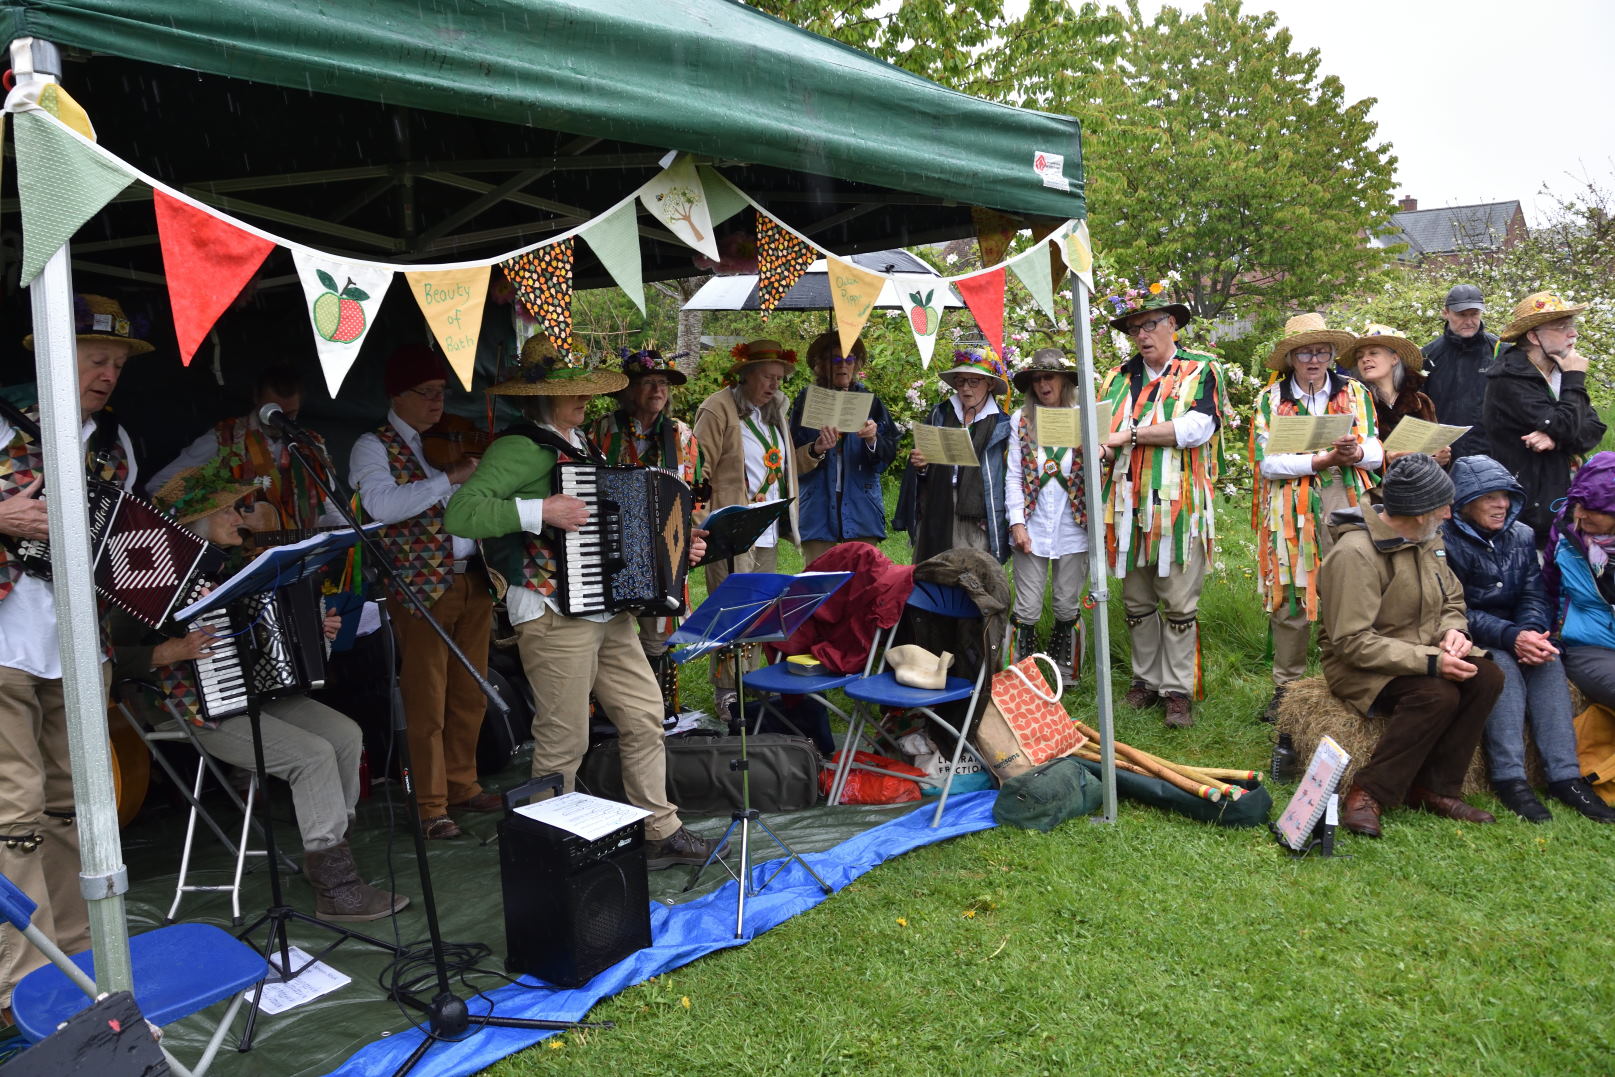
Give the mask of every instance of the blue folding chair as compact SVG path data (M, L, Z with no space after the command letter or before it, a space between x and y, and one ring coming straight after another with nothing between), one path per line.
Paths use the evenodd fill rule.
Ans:
M853 767L884 773L894 773L854 762L854 751L869 723L868 708L904 714L918 714L933 721L957 739L948 773L943 780L931 827L938 827L953 779L964 751L969 750L986 768L986 762L967 740L971 722L987 679L990 660L985 652L975 682L949 675L941 689L931 690L911 687L898 683L894 674L886 669L886 649L891 646L909 611L916 610L954 620L979 618L979 612L967 594L957 586L917 580L908 600L905 616L885 634L884 646L877 635L875 647L881 654L873 673L857 678L843 687L846 695L860 705L855 706L828 802L838 805ZM958 728L937 714L936 706L966 700L963 719Z
M267 976L267 960L255 950L214 925L190 923L162 927L130 938L134 998L147 1021L163 1027L234 996L194 1069L186 1069L164 1047L163 1052L173 1072L183 1077L201 1077L207 1071L245 996L245 992ZM94 952L86 951L70 957L30 922L37 905L9 879L0 874L0 913L52 962L26 975L15 987L12 1003L13 1020L26 1043L40 1042L73 1015L88 1007L101 994L94 981Z

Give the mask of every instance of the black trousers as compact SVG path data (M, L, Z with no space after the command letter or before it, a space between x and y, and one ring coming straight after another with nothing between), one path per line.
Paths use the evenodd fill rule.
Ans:
M1391 680L1376 699L1376 710L1390 717L1368 763L1358 771L1355 781L1383 806L1401 805L1411 787L1421 787L1439 795L1458 796L1470 762L1480 743L1486 721L1503 687L1503 674L1489 658L1475 658L1476 674L1467 681L1455 682L1436 677L1406 676Z

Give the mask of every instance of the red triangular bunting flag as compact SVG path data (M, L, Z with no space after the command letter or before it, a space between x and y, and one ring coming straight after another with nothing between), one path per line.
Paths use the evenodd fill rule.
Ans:
M1000 267L994 270L953 281L954 285L970 310L983 334L998 356L1002 359L1005 288L1005 269Z
M500 264L529 312L537 319L542 330L564 359L572 355L572 316L574 239L568 238L517 256Z
M758 300L764 323L778 303L800 279L817 256L815 250L765 214L757 212Z
M264 261L276 244L158 190L153 190L153 200L180 359L187 366L206 335Z

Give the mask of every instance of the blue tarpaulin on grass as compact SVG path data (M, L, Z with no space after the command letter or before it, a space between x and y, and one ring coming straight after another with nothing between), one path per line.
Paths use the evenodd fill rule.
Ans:
M733 937L738 883L731 881L710 894L684 905L652 905L652 945L606 970L585 986L572 990L512 985L487 993L498 1016L567 1021L582 1020L597 1001L715 951L744 943ZM930 803L821 852L804 857L834 890L840 890L878 864L924 845L995 826L992 813L996 790L951 796L937 829L928 827L935 808ZM473 1030L464 1040L434 1044L412 1072L425 1077L457 1077L472 1074L554 1033L490 1027ZM800 865L792 863L758 895L747 900L745 928L749 938L761 934L827 899L825 894ZM391 1074L421 1044L424 1033L417 1029L366 1046L332 1073L331 1077L380 1077ZM754 865L753 878L760 885L779 866L777 860ZM466 1000L474 1013L490 1012L481 996ZM772 844L760 829L752 838L759 850ZM523 984L539 983L524 977Z

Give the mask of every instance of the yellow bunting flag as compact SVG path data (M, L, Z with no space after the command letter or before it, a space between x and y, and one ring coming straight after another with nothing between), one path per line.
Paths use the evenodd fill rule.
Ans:
M843 356L848 355L869 318L874 304L887 281L884 276L861 268L854 264L831 257L826 260L828 279Z
M47 84L41 88L39 95L40 106L63 123L90 141L96 141L97 137L85 110L66 91L56 84Z
M1073 273L1078 277L1091 294L1094 288L1093 275L1093 252L1086 220L1079 220L1074 228L1065 235L1064 247L1067 264Z
M440 345L444 355L465 389L470 391L484 306L488 290L489 266L483 266L433 272L408 272L404 274L413 296Z
M989 268L1003 261L1010 241L1020 226L1017 219L1001 212L980 207L971 207L971 214L977 236L981 260L983 268Z

